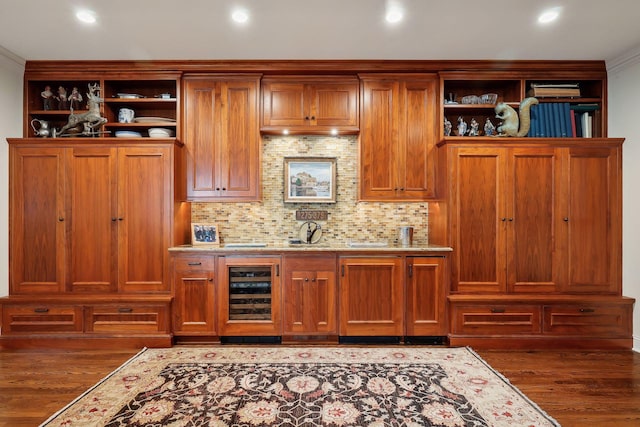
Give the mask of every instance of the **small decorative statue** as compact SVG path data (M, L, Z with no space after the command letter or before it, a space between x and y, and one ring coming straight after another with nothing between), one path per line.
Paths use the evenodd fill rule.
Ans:
M450 136L451 134L452 128L452 124L445 116L444 123L444 136Z
M54 95L49 85L47 85L41 93L41 97L43 98L43 109L46 110L52 110L53 108L53 103Z
M71 94L69 97L70 106L70 110L74 110L79 109L80 105L80 104L83 100L83 98L77 87L73 87Z
M479 125L475 118L472 118L469 125L469 131L468 135L471 136L479 136Z
M457 120L457 135L460 136L464 136L467 132L468 126L466 122L464 120L462 116L459 116Z
M69 105L68 100L67 93L66 89L62 86L59 86L57 93L58 93L56 98L58 101L58 109L61 110L65 110L69 109Z
M511 107L504 103L498 103L495 108L496 115L501 121L500 125L497 128L498 135L503 136L522 137L527 135L530 125L530 111L531 105L538 104L538 99L531 97L522 100L519 107L519 114Z
M59 131L54 133L55 136L67 136L71 134L79 134L85 136L91 136L99 133L98 128L108 121L100 115L100 104L104 99L99 95L100 89L98 83L88 85L90 91L87 93L88 105L88 111L81 113L77 113L71 112L68 119L68 123L63 126Z
M494 136L495 132L495 127L491 121L490 122L490 118L486 118L486 121L484 126L484 130L485 136Z

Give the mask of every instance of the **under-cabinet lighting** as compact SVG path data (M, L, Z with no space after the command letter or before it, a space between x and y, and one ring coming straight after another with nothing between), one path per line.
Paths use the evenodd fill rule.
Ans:
M330 134L336 136L334 135L338 135L338 130L334 128L335 129L331 129Z
M90 10L81 10L76 13L76 18L82 22L90 24L94 23L98 20L97 19L96 13Z
M287 135L289 134L289 130L288 129L284 129L282 132L283 135Z
M554 21L559 17L560 13L560 9L561 8L557 7L555 8L549 9L540 14L538 18L538 22L542 24L546 24L550 23Z

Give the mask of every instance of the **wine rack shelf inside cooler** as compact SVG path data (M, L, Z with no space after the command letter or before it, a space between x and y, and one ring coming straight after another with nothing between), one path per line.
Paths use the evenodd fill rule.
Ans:
M250 267L229 267L229 320L271 320L271 307L272 289L271 268L267 266L254 266Z

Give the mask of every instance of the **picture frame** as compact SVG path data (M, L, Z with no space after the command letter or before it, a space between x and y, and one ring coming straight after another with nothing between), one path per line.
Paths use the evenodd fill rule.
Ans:
M336 190L337 186L336 175L336 158L310 157L288 157L284 159L284 203L336 203Z
M198 245L219 246L220 239L219 232L217 225L212 223L192 223L191 225L192 245Z

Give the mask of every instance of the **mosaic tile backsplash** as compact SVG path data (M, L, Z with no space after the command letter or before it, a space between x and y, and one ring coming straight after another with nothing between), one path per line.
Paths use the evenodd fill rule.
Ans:
M428 203L386 203L358 201L358 144L356 136L325 137L321 136L263 136L262 141L262 180L263 190L261 202L233 203L192 203L192 222L210 222L218 225L221 243L264 242L271 246L286 244L290 239L298 238L303 221L296 221L296 210L328 210L328 221L316 221L322 227L322 237L318 245L343 245L350 241L383 241L392 244L397 242L400 225L414 225L414 245L426 244L428 240L427 227ZM337 203L284 203L284 157L335 157L337 161Z

